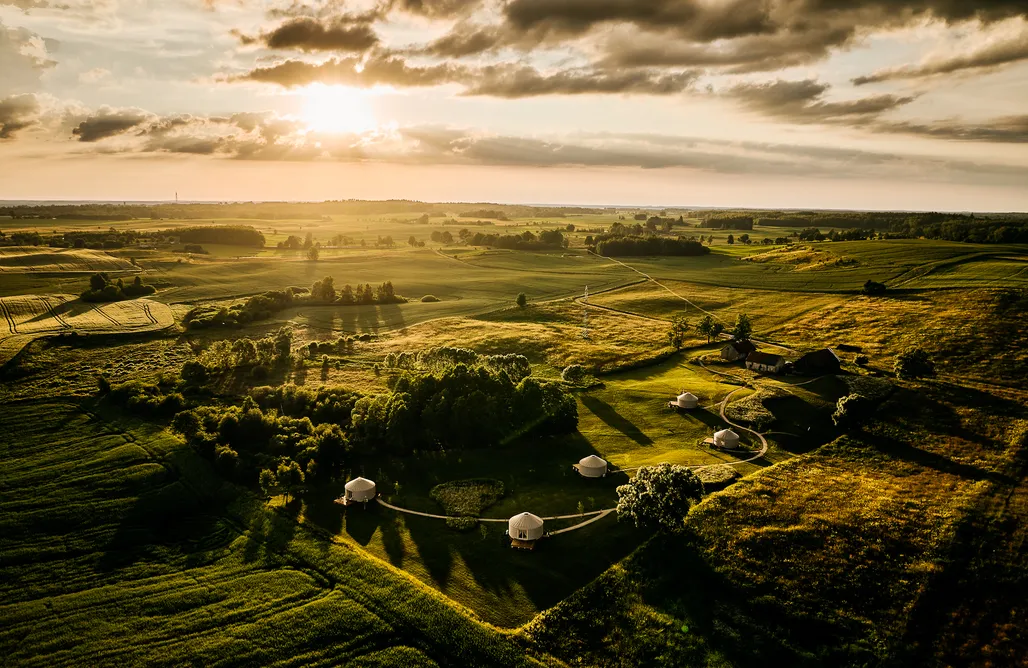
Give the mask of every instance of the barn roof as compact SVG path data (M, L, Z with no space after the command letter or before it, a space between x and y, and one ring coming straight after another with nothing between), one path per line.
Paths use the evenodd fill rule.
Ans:
M751 354L747 357L746 364L759 364L769 366L776 366L785 362L783 356L766 353L756 352Z
M831 348L826 348L811 352L804 355L797 361L797 365L803 366L810 365L816 365L820 366L827 365L837 365L841 362L838 356Z
M755 352L757 349L755 345L749 340L732 340L728 345L735 349L739 354L747 354Z

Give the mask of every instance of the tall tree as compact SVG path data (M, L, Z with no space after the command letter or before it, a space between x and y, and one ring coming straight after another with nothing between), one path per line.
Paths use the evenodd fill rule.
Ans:
M681 529L693 502L699 501L702 496L703 486L697 475L687 467L664 463L656 466L640 468L630 483L617 487L618 498L617 511L619 518L632 520L638 527L649 527L669 532Z
M670 346L679 351L683 345L689 328L689 324L684 316L675 316L672 320L671 325L667 333L667 338Z
M748 340L752 334L753 328L749 316L745 314L739 314L732 332L733 338L737 340Z
M708 344L712 340L713 336L715 322L712 316L708 314L703 317L696 326L696 332L707 338Z

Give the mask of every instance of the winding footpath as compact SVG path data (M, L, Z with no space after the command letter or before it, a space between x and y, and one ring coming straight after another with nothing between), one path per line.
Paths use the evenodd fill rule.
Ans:
M719 466L734 466L753 462L765 456L769 448L769 444L763 434L757 431L734 423L728 419L725 413L729 399L744 388L738 388L725 396L720 405L720 415L724 422L736 429L750 433L761 441L761 449L751 454L748 459L693 467L689 467L695 472ZM602 519L615 512L616 508L608 508L603 510L539 518L546 522L551 521L590 518L573 526L548 533L549 537L577 530ZM380 497L376 497L376 502L380 505L394 511L404 514L440 520L448 520L456 517L412 510L400 507L387 502ZM476 521L491 523L507 523L509 519L476 517ZM642 467L632 467L615 471L625 473L637 470Z

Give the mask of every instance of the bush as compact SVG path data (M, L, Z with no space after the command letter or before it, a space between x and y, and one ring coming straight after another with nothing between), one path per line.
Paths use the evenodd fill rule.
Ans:
M863 286L862 293L867 296L881 296L887 293L887 287L885 284L876 282L869 279Z
M421 298L421 302L426 303L434 303L442 301L433 295L426 295Z
M734 467L726 465L718 465L699 469L696 473L703 485L704 492L708 493L721 490L727 487L736 481L741 475Z
M586 369L581 365L573 364L568 366L562 371L561 378L566 382L573 384L578 384L582 382L586 375Z
M897 357L895 365L895 371L897 376L902 379L916 379L926 377L934 377L936 374L934 362L930 357L927 352L921 349L912 349L902 353Z
M855 358L855 365L862 367L866 367L869 363L869 357L864 355L860 355Z

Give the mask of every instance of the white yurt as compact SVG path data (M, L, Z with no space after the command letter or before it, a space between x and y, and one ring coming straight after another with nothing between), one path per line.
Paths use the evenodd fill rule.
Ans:
M358 477L346 483L345 488L345 501L348 503L363 503L373 500L377 494L376 486L374 482L362 477Z
M715 446L727 449L734 449L738 448L740 440L740 436L729 428L725 430L719 431L714 434L714 442Z
M688 392L685 392L679 396L672 403L673 407L681 409L695 409L698 405L698 398L694 395Z
M600 478L606 476L608 465L607 461L595 455L590 455L581 459L575 468L583 477L590 478Z
M544 521L537 516L527 512L525 512L510 518L508 525L508 531L511 539L522 541L533 541L542 538L544 531Z

